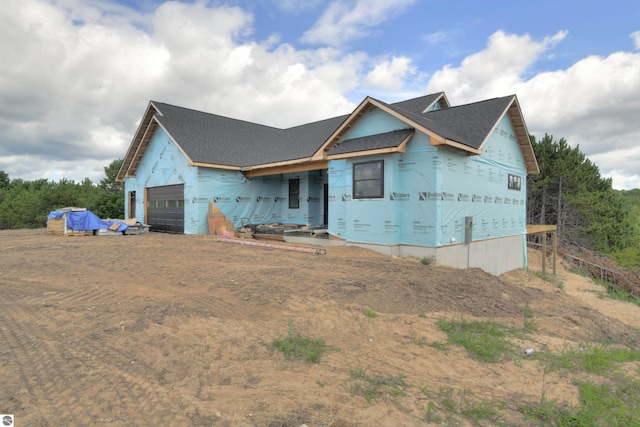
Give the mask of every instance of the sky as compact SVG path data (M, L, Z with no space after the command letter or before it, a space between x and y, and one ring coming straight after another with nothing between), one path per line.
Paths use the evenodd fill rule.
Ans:
M582 0L304 0L169 1L150 0L3 0L0 10L0 168L12 179L85 180L97 182L104 177L104 167L124 156L148 104L152 100L278 127L288 127L349 113L368 95L389 103L443 91L453 106L513 94L517 95L529 132L539 139L547 133L578 147L618 189L640 188L640 4L635 0L614 0L586 3Z

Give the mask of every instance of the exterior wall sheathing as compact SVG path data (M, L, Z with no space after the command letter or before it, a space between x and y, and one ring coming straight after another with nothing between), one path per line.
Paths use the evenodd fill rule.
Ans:
M328 170L276 175L247 179L238 171L192 167L179 149L162 129L158 128L136 172L136 177L125 178L125 192L137 191L135 211L144 223L144 188L184 183L185 234L208 234L207 213L211 202L230 219L236 228L248 223L254 224L275 222L316 225L323 223L323 184L328 183L329 233L351 244L398 256L434 256L437 263L457 267L479 267L493 274L500 274L511 269L526 267L525 233L526 168L509 119L505 114L482 148L484 154L471 156L460 150L432 145L429 136L418 131L408 143L404 153L382 154L329 161ZM353 164L371 160L384 160L384 197L373 199L353 199ZM405 123L381 111L370 111L345 135L346 139L386 132L407 127ZM300 179L299 208L289 209L289 179ZM465 236L464 217L473 218L472 242L463 245ZM516 177L520 186L506 184Z
M478 267L495 274L526 266L526 249L524 242L526 231L526 167L509 118L505 114L483 146L483 154L471 156L461 150L431 145L429 137L418 131L408 143L405 152L352 158L330 161L328 170L329 188L330 233L345 240L346 244L354 244L385 253L402 256L434 256L440 264L458 267ZM374 160L384 160L384 198L353 199L352 171L354 163ZM343 138L347 139L398 129L405 124L376 111L368 114ZM472 241L465 245L465 217L472 217Z
M210 201L230 219L236 228L248 223L259 224L278 222L305 225L320 225L323 220L323 185L327 175L322 171L313 171L291 174L267 176L248 179L239 171L192 167L179 149L162 129L158 127L137 170L136 177L125 178L125 192L136 191L137 195L145 195L145 188L179 184L184 184L185 234L205 234L209 233L207 218ZM300 179L299 208L289 209L289 179ZM135 209L139 220L144 222L144 197L137 196Z

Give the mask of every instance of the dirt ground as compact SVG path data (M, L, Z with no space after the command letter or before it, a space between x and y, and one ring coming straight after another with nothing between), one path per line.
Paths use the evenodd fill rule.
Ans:
M477 269L461 270L422 264L418 260L389 257L358 248L328 247L325 255L256 248L215 241L212 236L190 236L153 233L129 236L61 237L42 230L0 231L0 413L14 414L17 426L99 425L120 426L427 426L423 420L429 403L443 386L465 395L471 401L489 400L506 404L499 415L511 425L528 425L517 409L522 403L539 402L542 395L576 405L578 393L571 377L545 372L537 361L525 358L493 364L476 362L463 349L453 346L446 351L419 343L440 341L447 338L437 325L439 319L490 320L522 329L527 306L532 312L537 330L517 345L537 351L559 351L563 346L596 341L640 347L640 307L602 297L603 289L584 278L560 269L559 274L565 279L564 290L521 269L496 278ZM324 355L318 365L288 360L270 345L274 339L286 336L291 325L306 336L323 339L334 350ZM352 391L354 369L374 375L403 377L410 386L401 396L383 396L370 402ZM530 252L530 269L539 269L539 253ZM377 318L365 317L363 310L375 311Z

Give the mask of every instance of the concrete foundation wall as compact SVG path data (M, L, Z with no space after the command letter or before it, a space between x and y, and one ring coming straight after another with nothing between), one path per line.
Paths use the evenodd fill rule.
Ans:
M424 247L405 245L382 245L346 242L346 245L361 247L391 256L401 256L422 258L427 257L433 257L438 265L449 266L455 268L479 268L493 275L499 275L511 270L525 268L527 264L525 249L525 236L518 235L473 242L468 245L460 244L441 247Z

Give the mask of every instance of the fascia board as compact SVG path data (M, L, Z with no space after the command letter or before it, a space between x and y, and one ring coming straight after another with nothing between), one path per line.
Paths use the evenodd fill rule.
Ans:
M116 176L116 181L123 182L124 178L130 176L129 171L133 159L135 159L135 155L144 136L144 132L143 129L147 129L151 120L157 109L153 103L149 102L135 133L132 139L126 154L124 158L125 160L121 166ZM137 137L141 135L139 139Z
M369 150L357 151L327 156L327 160L334 160L346 158L357 157L379 154L400 153L406 152L406 146L408 142L413 136L415 134L415 130L412 130L401 142L398 146Z
M493 131L499 123L502 118L506 114L507 114L512 105L514 101L515 97L512 97L511 101L510 101L506 107L501 113L497 119L491 127L489 133L487 134L482 142L478 148L480 152L482 152L484 148L484 146L489 139Z
M337 129L332 133L311 158L313 160L326 160L328 151L336 145L339 140L364 114L365 109L370 105L372 98L366 97Z

